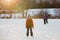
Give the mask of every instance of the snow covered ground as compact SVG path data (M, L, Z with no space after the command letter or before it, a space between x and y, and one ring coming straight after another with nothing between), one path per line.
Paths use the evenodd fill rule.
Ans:
M0 40L60 40L60 19L49 19L48 22L50 23L46 24L43 24L43 19L33 19L34 21L34 27L33 31L34 37L29 36L28 38L26 35L25 21L27 19L0 19Z

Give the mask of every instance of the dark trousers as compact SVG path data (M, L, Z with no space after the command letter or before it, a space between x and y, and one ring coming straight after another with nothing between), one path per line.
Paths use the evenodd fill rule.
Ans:
M44 18L44 24L46 24L46 20Z
M46 19L44 19L44 24L48 23L48 20Z
M33 36L32 28L27 28L27 36L29 36L29 29L30 31L30 35Z

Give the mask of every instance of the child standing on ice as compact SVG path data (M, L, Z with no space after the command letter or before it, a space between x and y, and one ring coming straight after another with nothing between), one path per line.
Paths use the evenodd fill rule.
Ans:
M44 24L48 23L48 18L46 17L48 17L45 13L43 16Z
M27 36L29 36L29 29L30 31L31 36L33 36L32 28L34 28L33 20L32 19L30 15L29 15L26 21L26 26L27 32Z

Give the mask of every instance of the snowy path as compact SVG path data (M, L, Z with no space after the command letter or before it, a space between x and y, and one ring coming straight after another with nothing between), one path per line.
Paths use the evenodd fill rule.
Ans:
M34 21L34 29L33 30L34 38L30 36L28 37L26 37L26 32L25 23L25 19L0 19L0 40L60 40L60 19L51 19L47 20L50 22L47 24L43 24L43 20L41 19L33 19Z

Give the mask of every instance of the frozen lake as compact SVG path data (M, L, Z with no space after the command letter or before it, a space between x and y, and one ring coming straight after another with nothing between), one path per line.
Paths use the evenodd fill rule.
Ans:
M49 24L48 22L48 24L44 24L43 21L43 19L33 19L34 25L33 34L34 38L30 36L28 38L26 35L26 30L25 23L26 19L0 19L0 40L60 40L60 19L48 19Z

